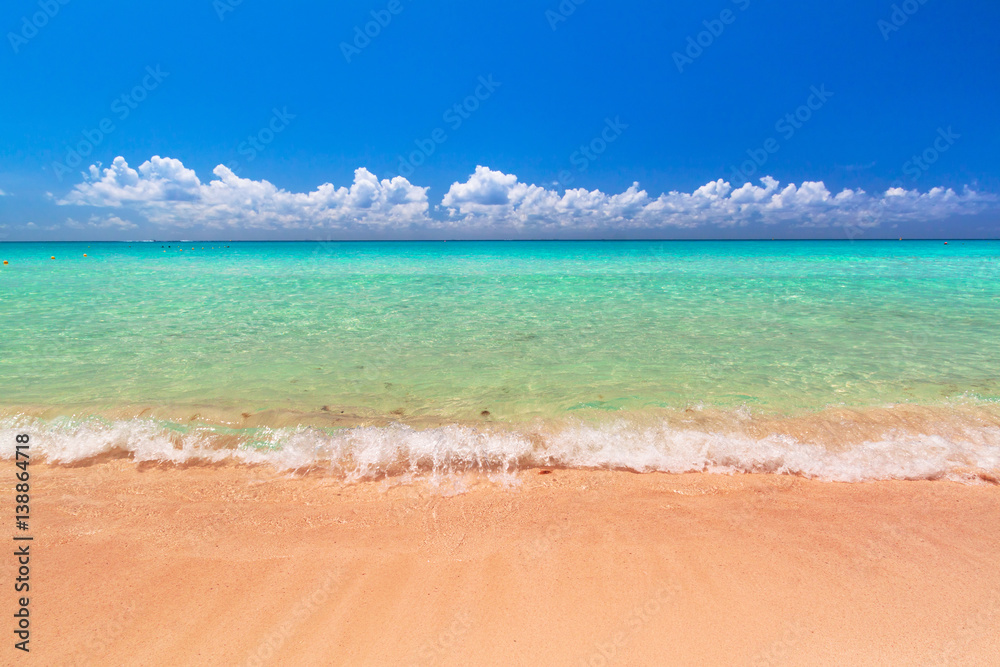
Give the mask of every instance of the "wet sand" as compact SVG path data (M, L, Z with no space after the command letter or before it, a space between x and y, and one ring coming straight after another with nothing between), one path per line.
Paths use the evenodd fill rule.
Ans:
M293 477L263 468L232 466L158 467L118 460L77 467L33 465L32 663L95 665L367 665L571 665L994 664L1000 652L1000 485L963 485L944 481L841 484L770 475L646 474L570 470L522 471L511 485L468 476L433 485L392 480L351 484L320 476ZM3 649L4 664L26 664L10 645ZM15 577L12 557L1 562L5 582Z

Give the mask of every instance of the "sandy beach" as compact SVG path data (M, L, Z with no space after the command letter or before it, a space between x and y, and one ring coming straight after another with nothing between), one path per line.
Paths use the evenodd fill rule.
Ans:
M100 3L32 0L9 9L0 134L0 498L7 547L0 561L0 667L672 667L1000 665L1000 261L999 2L660 2L426 3L403 0L287 4L216 0L193 3L131 3L111 12Z
M993 664L1000 651L1000 487L942 482L824 483L790 476L697 474L679 475L569 470L524 470L506 483L468 476L437 484L388 480L350 484L322 476L290 477L262 467L140 467L123 459L78 467L34 466L33 620L32 663L59 665L515 664L519 665L808 664ZM4 559L5 578L13 574L12 559Z

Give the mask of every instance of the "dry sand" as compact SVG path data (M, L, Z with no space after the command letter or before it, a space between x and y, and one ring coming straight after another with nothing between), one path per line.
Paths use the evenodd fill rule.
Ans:
M470 664L559 665L999 664L1000 657L1000 486L934 482L826 483L785 476L632 474L627 472L523 471L512 487L469 476L439 486L380 481L348 485L322 476L290 477L248 467L140 468L120 459L77 468L33 465L32 664L153 665L466 665ZM27 664L9 640L2 652L6 664ZM13 581L14 562L2 558L3 581Z

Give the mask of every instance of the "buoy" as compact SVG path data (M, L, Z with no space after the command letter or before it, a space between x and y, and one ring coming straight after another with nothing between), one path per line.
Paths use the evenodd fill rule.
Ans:
M83 257L87 257L87 254L85 253L84 252Z
M944 245L948 245L948 242L944 242Z
M51 259L54 260L55 258L55 256L51 256Z
M8 265L8 261L6 260L4 260L3 263L4 265Z

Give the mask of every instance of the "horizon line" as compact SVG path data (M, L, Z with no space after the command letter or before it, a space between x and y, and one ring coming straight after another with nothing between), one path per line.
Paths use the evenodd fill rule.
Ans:
M29 243L233 243L432 243L449 242L468 243L565 242L818 242L854 242L957 241L1000 241L998 237L929 237L909 238L893 237L856 239L842 238L764 238L738 238L734 239L700 238L683 239L673 238L642 238L630 239L608 238L586 238L572 239L550 238L528 239L464 239L460 238L450 239L229 239L207 239L203 240L189 239L93 240L60 240L36 241L0 240L0 244Z

